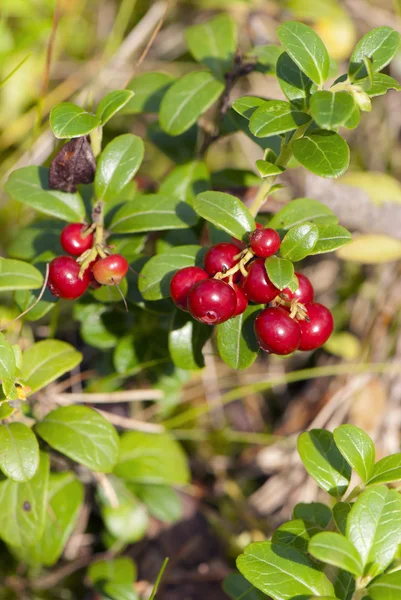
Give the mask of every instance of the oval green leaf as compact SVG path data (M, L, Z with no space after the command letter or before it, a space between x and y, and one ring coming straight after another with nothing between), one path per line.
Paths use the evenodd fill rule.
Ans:
M347 502L337 502L333 508L333 517L338 530L342 535L346 535L347 519L352 506L352 504Z
M210 72L202 71L186 74L170 87L163 98L160 108L160 124L164 131L173 136L180 135L190 128L205 111L217 100L224 90L224 84L216 79Z
M279 290L282 290L290 285L293 279L294 273L294 267L291 261L287 259L280 258L275 256L272 256L266 259L265 264L266 270L270 280Z
M389 26L383 26L371 30L359 41L351 55L348 72L351 80L358 80L367 76L367 72L364 60L365 57L371 59L371 66L374 73L382 70L395 56L398 50L400 43L400 34Z
M340 91L336 92L323 90L315 92L312 96L310 103L311 114L317 125L323 129L330 130L335 130L340 126L345 126L355 111L355 102L353 96L349 93L345 91Z
M169 334L168 343L169 352L172 360L176 367L187 370L198 370L204 367L204 360L202 352L203 347L213 330L209 326L193 320L190 316L182 311L176 311L173 320Z
M91 564L88 570L88 576L93 585L98 582L110 580L116 583L125 584L134 583L136 576L136 567L131 558L126 556L122 556L117 558L106 560L97 561Z
M251 132L257 137L267 137L284 133L294 130L310 121L310 116L300 111L296 110L287 102L279 100L272 100L259 107L251 116L249 126Z
M14 382L18 375L18 371L17 367L16 358L13 348L8 342L2 333L0 333L0 380L6 380Z
M294 519L301 519L314 525L321 529L326 529L328 526L332 518L332 514L330 509L327 505L317 502L312 502L310 503L299 503L294 507L293 516Z
M59 407L47 414L43 420L36 425L36 431L49 445L63 454L94 471L105 472L110 472L118 460L119 442L115 428L100 414L94 409L84 406L72 406Z
M269 102L262 98L251 96L244 96L234 101L232 107L237 113L249 120L257 108L265 105Z
M398 600L401 596L401 571L399 570L388 573L377 578L369 585L367 590L370 598L373 600Z
M296 225L300 225L306 222L312 222L317 225L336 224L338 219L331 209L317 200L308 198L299 198L291 201L274 216L268 223L269 227L283 231L287 231Z
M179 520L182 515L183 511L182 501L178 493L171 486L163 485L142 484L134 487L134 492L146 506L150 514L160 521L168 523L172 523Z
M328 178L334 178L338 177L344 173L349 165L350 154L348 145L344 139L335 132L324 131L320 131L305 136L299 140L295 140L292 146L294 155L301 165L317 175Z
M259 350L254 331L254 322L256 317L262 306L256 305L249 305L244 313L225 322L217 326L217 344L219 353L224 362L233 369L242 370L246 369L253 364L257 357Z
M318 228L314 223L305 222L305 223L292 227L286 234L282 241L280 248L280 252L282 256L290 261L299 261L309 255L314 248L318 240Z
M278 81L283 92L293 106L300 110L306 110L308 107L311 90L314 85L312 80L304 74L298 66L286 52L283 52L279 57L277 62L276 71Z
M100 118L93 114L89 113L82 108L70 102L64 102L55 106L50 113L50 126L56 138L60 139L81 137L87 135L101 124Z
M208 169L205 163L200 161L193 161L184 165L180 165L174 168L164 180L158 190L162 194L175 196L188 204L192 205L196 195L210 188L210 177Z
M337 447L346 460L357 473L364 483L368 481L372 473L375 462L375 450L374 445L371 439L364 431L357 427L349 424L345 424L334 430L334 439Z
M31 264L19 260L0 258L0 291L4 291L27 290L41 288L43 284L43 277L39 270Z
M319 238L311 253L313 255L330 252L342 247L352 242L352 235L348 230L341 226L337 225L318 225Z
M388 483L401 480L401 453L396 453L379 460L374 467L369 480L368 479L368 484Z
M18 482L29 481L35 474L39 464L39 448L36 436L27 426L22 423L13 423L0 425L0 467L4 474L11 479Z
M373 73L372 83L368 78L362 82L360 84L370 97L374 97L383 95L387 93L391 88L397 91L401 91L401 85L393 78L385 74L379 73Z
M361 576L363 570L360 556L355 548L349 540L344 536L335 532L319 532L311 540L308 547L309 553L315 558L325 563L333 565L345 570L357 576Z
M231 573L223 580L223 590L228 595L231 600L266 600L266 596L249 583L240 573Z
M161 101L166 92L175 80L173 76L163 73L153 72L142 74L133 78L128 85L128 89L134 92L134 96L129 101L122 110L122 114L158 113Z
M261 177L263 178L267 177L280 175L285 169L265 160L259 159L256 162L256 166L258 170Z
M78 365L82 359L82 354L69 344L62 341L49 339L38 342L29 347L23 354L23 362L21 371L22 377L27 386L29 386L32 393L44 387Z
M200 194L196 197L193 206L198 215L212 223L218 228L224 231L238 239L242 239L245 234L255 229L255 221L246 206L237 198L229 194L221 192L208 191Z
M98 106L96 113L99 119L102 126L109 121L111 117L122 109L129 101L134 95L132 91L128 89L124 90L116 90L109 93L101 100Z

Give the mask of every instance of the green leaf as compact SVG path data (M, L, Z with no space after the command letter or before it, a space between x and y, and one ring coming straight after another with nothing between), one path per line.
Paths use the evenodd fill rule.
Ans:
M254 219L244 204L237 198L229 194L221 192L208 191L200 194L195 198L193 206L198 215L215 225L216 227L241 240L246 233L254 230L256 226Z
M145 300L159 300L170 296L170 283L173 276L177 270L190 266L201 266L203 261L203 252L200 246L189 245L187 246L179 246L170 249L167 253L159 254L153 257L147 262L142 270L138 283L139 290Z
M5 189L8 195L13 199L28 205L32 207L39 212L69 222L80 222L84 220L85 214L85 208L81 196L77 193L68 193L50 189L49 184L48 169L43 167L29 166L13 171L5 185Z
M306 555L308 551L308 544L312 536L316 535L320 530L315 524L307 523L301 519L294 519L286 522L275 531L272 537L272 542L293 547Z
M397 570L383 575L377 578L368 586L367 591L371 600L398 600L401 596L401 571Z
M105 472L111 472L118 459L119 444L116 429L100 414L95 410L86 406L72 405L57 408L46 415L44 419L36 425L36 431L49 445L63 454L94 471Z
M32 393L44 387L64 374L76 367L82 360L82 354L69 344L62 341L49 339L38 342L29 347L23 354L23 363L21 371L22 377L25 382L31 389Z
M346 535L347 519L352 506L352 504L347 502L337 502L333 508L333 517L338 530L342 535Z
M275 256L270 256L272 257L267 258L265 262L266 271L271 282L280 290L282 290L287 287L291 282L293 278L294 274L294 267L291 261L287 259L280 258Z
M206 163L199 161L193 161L186 164L175 167L164 180L159 188L159 192L168 196L172 195L189 204L192 205L196 195L210 188L210 177Z
M103 286L91 292L92 296L100 302L104 303L121 302L121 292L125 297L127 296L128 286L127 278L123 278L118 287L113 285L109 286Z
M246 188L260 184L260 178L253 171L242 169L233 169L228 168L211 172L211 184L213 189L232 187L230 188Z
M6 339L2 333L0 333L0 380L8 380L13 382L17 379L18 373L15 354L12 346L8 343Z
M277 34L281 43L284 47L286 51L297 65L312 81L318 85L322 85L329 75L330 63L330 59L327 51L322 41L316 33L310 28L302 23L293 21L289 21L279 26L277 30Z
M101 123L100 117L87 112L82 108L70 102L64 102L55 106L50 113L50 126L56 138L60 139L81 137L86 135L98 127Z
M197 370L204 367L204 360L202 352L203 347L212 332L209 326L193 320L189 315L180 310L175 312L169 335L168 346L171 358L176 367L187 370Z
M198 126L194 125L180 136L175 136L169 135L162 130L158 123L154 122L147 127L147 135L151 143L174 162L179 164L189 162L187 161L196 158L196 152L198 136Z
M375 462L375 450L374 445L371 439L364 431L357 427L349 424L345 424L334 430L334 439L337 447L346 460L357 473L364 483L368 481L372 473Z
M315 525L321 529L326 529L332 518L332 514L330 508L324 504L316 502L309 503L299 503L294 507L293 516L294 519L301 519Z
M352 507L347 520L347 537L353 544L361 556L365 574L377 575L381 572L390 564L394 557L401 539L400 533L401 529L401 497L399 493L384 486L375 486L374 488L366 490L360 495Z
M268 104L268 101L262 98L251 96L245 96L239 98L233 102L232 107L236 112L245 118L249 120L256 110L260 107Z
M223 591L229 596L231 600L266 600L266 596L249 583L240 573L231 573L223 580Z
M308 549L310 554L320 561L336 566L349 572L357 576L361 576L363 570L360 556L355 548L349 540L344 536L338 533L332 532L323 532L315 534L309 543Z
M132 91L128 89L123 90L116 90L109 93L101 100L99 104L96 112L97 116L100 120L100 123L102 126L109 121L111 117L112 117L124 107L134 95Z
M230 15L225 13L217 16L205 23L202 23L188 28L185 33L186 40L190 51L195 60L207 66L218 78L223 79L225 74L231 69L237 47L237 27L235 22Z
M297 262L309 255L316 245L318 239L319 233L317 225L309 222L306 222L299 225L293 226L286 234L282 241L280 248L280 252L282 256L290 261Z
M14 413L16 409L13 407L7 402L3 402L0 406L0 420L3 420L9 417Z
M171 523L178 521L182 515L183 509L181 498L172 487L164 485L154 485L150 484L146 485L142 485L134 486L134 492L146 506L152 516L161 521Z
M372 84L368 78L360 83L360 84L370 97L375 97L383 95L387 93L391 88L397 91L401 91L401 87L399 83L393 78L385 74L379 73L373 73Z
M198 117L202 114L217 100L224 90L224 84L214 78L211 73L204 71L187 73L170 87L163 98L160 108L160 124L164 131L172 136L176 136L186 131L197 121Z
M330 252L344 246L352 241L352 236L350 232L342 226L329 224L330 225L318 225L319 238L311 253L313 255Z
M21 423L14 422L14 423L0 425L0 467L4 474L11 479L18 482L29 481L35 474L39 464L39 447L36 437L29 427Z
M110 600L138 600L138 597L134 589L132 584L125 584L117 583L113 581L109 581L99 586L99 590L101 593L103 598Z
M251 366L258 356L259 349L254 332L254 322L258 312L263 308L259 305L249 305L244 313L229 320L217 326L217 344L219 353L224 362L233 369L239 370L243 370Z
M98 199L106 202L113 200L116 196L122 192L124 188L134 176L138 170L143 159L144 151L144 146L142 140L138 137L132 134L126 134L116 137L107 145L100 155L97 166L95 178L95 192Z
M88 576L92 584L104 581L111 581L122 584L132 584L136 578L136 567L131 558L125 556L121 556L116 558L107 560L103 560L92 563L89 567L88 572Z
M400 43L400 34L389 26L384 26L373 29L369 32L359 41L351 55L348 72L350 77L353 81L361 79L367 76L367 72L364 60L365 57L371 59L372 63L372 71L375 73L382 70L395 56L398 50Z
M109 229L114 233L131 233L157 231L176 229L183 229L194 226L197 221L196 215L190 206L176 197L157 194L149 194L139 196L124 205L113 217Z
M164 73L152 72L142 74L134 77L126 88L134 92L134 96L129 101L122 110L122 114L158 113L163 96L176 79L172 76Z
M168 433L154 434L139 432L125 432L120 439L120 459L114 470L116 475L130 481L137 483L183 485L189 482L189 473L186 456L179 444Z
M247 53L247 56L256 56L258 60L256 70L267 74L276 75L276 65L279 57L284 51L282 47L274 44L269 44L267 45L261 45L255 46L252 50Z
M293 227L308 222L312 222L317 225L336 224L338 219L331 209L317 200L306 198L299 198L291 201L274 216L268 223L269 227L283 231L287 231Z
M288 132L296 129L300 126L310 121L310 116L300 111L296 110L287 102L279 100L273 100L267 102L258 108L251 116L249 126L251 132L257 137L267 137Z
M348 167L350 155L349 148L346 142L341 136L334 132L324 131L320 131L306 135L302 138L294 141L292 146L294 155L300 164L312 172L323 177L332 178L338 177L344 173Z
M329 431L318 429L314 429L303 433L298 437L298 451L305 468L311 477L313 477L320 487L335 497L342 496L348 487L351 475L351 469L335 445L333 434Z
M256 166L262 178L280 175L285 169L272 163L261 159L256 160Z
M11 259L7 259L0 257L0 292L4 291L27 290L41 288L43 284L43 277L39 270L31 264L22 261Z
M28 313L23 318L28 321L34 321L38 320L44 316L54 308L58 300L54 297L54 301L41 300L37 303L37 298L40 292L33 293L28 290L19 290L15 292L14 297L16 303L21 312L23 312L36 303L34 307L30 309ZM48 291L49 295L50 291Z
M27 482L15 482L10 479L0 482L0 500L2 508L0 515L0 536L8 545L20 547L31 546L41 537L44 527L46 502L49 474L49 455L41 451L39 466L33 478Z
M292 105L300 110L304 110L308 108L311 90L314 85L312 80L307 77L287 53L283 52L278 59L276 70L278 81L283 92Z
M323 129L330 130L335 130L340 126L345 126L355 111L355 102L352 95L345 91L340 91L336 92L323 90L313 94L310 103L311 114L317 125Z
M369 485L381 483L389 483L401 480L401 453L396 453L379 460L374 467L368 482Z
M334 595L334 590L332 585L324 573L318 570L308 557L294 548L271 542L257 542L249 545L237 560L237 568L253 585L276 600L290 600L297 596L318 595Z
M131 498L119 499L119 506L104 506L101 511L106 527L110 534L116 539L120 540L125 543L134 543L140 540L145 536L149 523L148 515L145 507L141 504L131 495Z
M334 588L336 593L336 597L342 600L352 600L353 596L356 586L355 577L350 573L346 571L342 570L337 570L337 573L333 582Z

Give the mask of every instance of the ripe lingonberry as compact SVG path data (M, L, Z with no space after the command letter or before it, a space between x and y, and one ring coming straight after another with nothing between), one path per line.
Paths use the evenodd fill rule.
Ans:
M232 286L236 294L237 299L237 303L235 311L232 316L234 317L239 315L243 313L246 309L248 305L248 299L244 291L241 287L234 283Z
M263 258L259 258L252 263L248 271L248 274L243 283L243 287L244 291L247 296L249 301L262 304L270 302L279 294L279 290L275 287L268 277L265 266L265 261Z
M232 237L232 243L237 246L240 250L244 249L246 246L246 244L236 238ZM264 225L260 223L256 222L255 225L256 225L256 229L264 229Z
M93 274L97 282L103 285L118 285L127 273L129 265L127 260L120 254L113 254L115 255L110 255L95 262L93 266Z
M218 324L228 320L235 312L237 305L237 296L234 290L229 284L217 279L207 279L199 282L192 287L188 295L188 309L191 315L200 322L212 325Z
M86 290L90 282L88 270L84 272L82 279L78 277L80 266L72 257L66 256L55 257L50 263L49 268L48 286L52 294L59 297L67 299L75 299L81 296Z
M62 231L60 237L60 241L63 248L66 252L74 256L79 256L84 252L92 247L94 238L93 233L83 236L84 232L89 228L87 226L80 223L70 223Z
M332 315L329 309L322 304L310 302L305 304L305 308L307 312L308 318L299 322L301 333L301 341L299 347L300 350L313 350L323 345L329 338L333 330L334 324Z
M299 302L303 304L309 302L313 302L314 296L314 290L312 285L309 279L304 275L300 273L295 273L298 279L299 285L297 289L293 292L288 288L283 288L282 294L285 295L286 299L291 300L295 299Z
M173 301L181 310L187 311L187 305L188 293L195 283L209 278L208 273L200 267L190 266L191 267L186 267L176 272L173 277L170 284L170 294Z
M270 228L265 229L256 228L250 235L250 246L255 255L262 258L266 258L275 254L279 250L281 242L279 234L275 230Z
M238 255L239 251L238 247L233 244L223 242L211 247L206 254L204 260L204 267L208 274L213 277L217 273L224 273L235 265L237 261L234 257Z
M271 353L282 355L286 355L292 353L298 348L301 338L301 332L299 323L290 317L287 311L280 307L272 307L263 310L259 313L255 321L255 331L258 342L262 349Z

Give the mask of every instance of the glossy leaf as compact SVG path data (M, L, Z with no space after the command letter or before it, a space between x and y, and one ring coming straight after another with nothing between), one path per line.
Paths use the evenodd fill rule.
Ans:
M335 445L333 434L328 431L319 429L315 429L301 434L298 439L298 451L305 468L310 476L314 478L318 485L334 497L342 496L348 487L351 475L351 469Z
M369 485L373 484L394 482L401 480L401 453L396 453L383 458L374 465L373 470L368 481Z
M338 530L342 535L346 535L347 519L352 506L352 504L347 502L337 502L333 508L333 517Z
M124 107L121 114L155 113L159 111L161 100L166 92L176 79L172 76L164 73L151 72L149 73L144 73L133 78L130 82L127 88L135 93L134 95Z
M163 522L172 523L179 520L183 512L183 504L181 499L177 492L172 487L165 485L142 484L142 485L135 486L134 492L146 506L152 516Z
M317 125L323 129L330 130L335 130L340 126L345 126L351 117L355 110L355 102L352 95L345 91L340 91L336 92L323 90L315 92L311 99L310 106L311 114Z
M342 570L338 570L333 583L336 594L336 598L338 598L341 600L352 600L353 596L356 586L355 577L350 573L346 571Z
M223 590L231 600L266 600L266 596L252 585L239 573L231 573L223 580Z
M318 230L319 238L311 253L313 255L325 253L338 249L352 242L352 236L350 232L342 226L336 225L318 225Z
M293 278L294 274L294 267L291 260L281 258L274 256L270 256L272 257L267 258L265 262L266 271L271 282L280 290L282 290L290 284Z
M309 553L317 559L321 561L338 567L352 573L357 576L361 576L363 571L362 566L361 559L357 551L350 541L344 536L338 533L332 532L321 532L314 535L309 544Z
M308 222L312 222L318 225L336 224L338 219L331 209L317 200L308 198L298 198L290 202L285 206L269 221L268 226L283 231L287 231L293 227Z
M368 587L367 591L371 600L398 600L401 596L401 570L395 570L397 571L387 573L375 579Z
M251 366L258 356L259 347L256 341L254 330L254 322L258 312L262 307L258 305L249 305L244 313L225 322L217 326L217 345L219 353L224 362L233 369L243 370Z
M229 194L221 192L208 191L200 194L196 197L193 206L198 215L205 219L224 231L238 239L242 239L246 233L255 229L256 225L253 217L243 203L237 198Z
M138 137L132 134L125 134L116 137L107 145L100 155L97 166L95 178L95 192L98 200L109 201L113 200L116 196L122 192L124 188L134 176L138 170L143 159L144 151L143 141Z
M400 84L393 78L385 74L381 73L373 73L372 83L367 79L360 83L360 84L370 97L374 97L379 96L386 94L389 90L393 89L397 91L401 90Z
M122 584L132 584L136 578L136 567L132 560L126 556L121 556L119 557L107 560L101 560L91 564L88 570L88 576L92 584L104 581L111 581Z
M170 87L164 96L160 108L160 124L164 131L172 136L176 136L183 133L190 128L205 111L217 100L224 90L224 84L216 79L210 72L204 71L187 73Z
M348 72L351 80L358 80L366 77L367 73L364 61L365 57L371 59L371 66L374 73L382 70L395 56L398 50L400 43L400 34L389 26L384 26L373 29L369 32L359 41L351 55Z
M37 268L30 264L22 261L11 259L7 259L0 257L0 292L4 291L27 290L41 288L43 284L43 276Z
M256 166L258 170L261 177L263 178L267 177L280 175L284 170L283 168L278 166L273 163L260 159L256 161Z
M299 22L289 21L279 26L277 30L277 34L281 43L291 58L306 75L314 82L318 85L322 85L328 77L330 66L330 59L327 51L322 41L316 33L310 28L304 24Z
M276 600L289 600L298 596L319 595L334 595L334 590L332 585L324 573L318 570L314 564L306 555L292 547L270 542L251 543L237 559L237 568L253 585Z
M254 113L259 107L264 106L269 103L265 99L253 96L245 96L237 99L233 102L232 108L239 114L249 120Z
M204 367L204 358L202 352L202 348L212 332L209 326L193 320L189 315L180 310L175 313L169 334L168 343L169 352L172 360L176 367L187 370L197 370Z
M364 431L357 427L349 424L343 424L334 431L334 439L337 447L346 460L357 473L365 484L368 481L372 473L375 462L375 450L374 445L371 439Z
M276 70L278 81L283 92L292 105L301 110L307 109L309 104L309 99L312 87L314 86L313 82L298 66L288 54L285 52L279 56L277 63Z
M186 457L180 445L168 433L154 434L139 432L125 432L120 439L120 456L119 461L114 470L116 475L130 481L137 483L183 485L189 481L189 473Z
M334 178L338 177L345 172L349 164L350 155L349 148L345 140L335 132L323 131L318 132L309 134L300 139L294 141L292 146L294 155L301 165L317 175L328 178Z
M309 503L299 503L294 507L293 518L296 519L301 519L315 525L321 529L326 529L332 518L332 514L330 508L324 504L316 502Z
M156 255L149 260L141 271L141 275L138 281L139 290L145 300L159 300L170 296L170 285L171 279L177 270L190 266L202 266L203 253L200 246L189 245L187 246L178 246L169 250L169 252Z
M18 376L18 372L15 354L12 346L8 342L2 333L0 333L0 380L8 380L14 382Z
M23 352L23 363L21 371L22 377L27 385L31 388L32 393L44 387L64 374L76 367L82 360L82 354L69 344L62 341L49 339L35 343Z
M206 22L188 28L185 33L186 40L190 51L195 60L203 64L207 67L218 77L223 79L225 73L231 69L237 46L237 27L235 22L229 14L221 14Z
M80 137L88 134L101 124L99 116L89 113L82 108L70 102L62 102L54 107L50 113L50 126L56 138L60 139Z
M272 542L292 547L305 554L308 554L308 544L312 537L316 535L321 530L316 525L306 522L301 519L294 519L286 522L277 528L272 537Z
M49 474L49 455L41 451L39 466L34 477L27 482L18 482L7 479L0 483L0 501L3 508L0 514L0 536L8 545L20 547L30 546L40 538L44 529L46 502Z
M167 230L174 229L183 229L195 225L197 221L196 215L190 206L176 197L157 194L150 194L148 195L140 195L131 201L126 203L113 217L109 229L114 233L132 233Z
M365 574L376 575L383 571L390 564L394 557L401 540L401 497L399 493L384 486L377 486L367 490L361 494L353 505L347 519L347 537L353 544L360 554Z
M279 100L272 100L257 108L250 118L249 127L251 132L258 137L267 137L288 132L296 129L310 120L310 116L300 111L296 110L287 102Z
M85 208L81 196L77 193L69 193L49 189L49 180L48 169L43 167L27 166L12 172L5 186L6 193L13 199L28 205L32 207L39 212L48 215L70 222L80 222L84 220L85 214Z
M306 221L305 223L294 226L288 231L282 241L280 248L280 252L282 256L290 261L297 262L309 255L314 248L318 240L319 234L317 225Z
M162 194L175 196L188 204L192 205L196 195L210 188L210 176L206 164L200 161L193 161L186 164L175 167L164 180L158 190Z
M115 90L109 93L103 97L98 106L96 114L100 120L100 124L103 125L108 122L111 118L125 106L134 95L132 91L128 89L123 90Z
M13 423L0 425L0 467L4 474L11 479L18 482L22 482L30 480L36 473L39 463L39 448L37 439L32 430L22 423L14 422Z
M50 446L77 462L84 465L93 471L108 472L112 470L118 459L119 443L116 431L109 421L95 410L86 406L72 405L57 408L46 415L44 419L36 425L36 431Z

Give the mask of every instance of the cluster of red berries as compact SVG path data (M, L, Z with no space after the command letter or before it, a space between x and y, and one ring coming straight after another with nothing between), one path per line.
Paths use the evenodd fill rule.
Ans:
M281 291L270 281L265 266L265 259L273 255L279 250L281 242L279 234L274 230L257 224L257 229L249 235L249 245L244 248L240 241L233 239L233 243L220 243L210 248L204 257L204 268L196 267L187 267L180 270L173 276L170 286L170 292L173 302L182 310L187 311L198 321L211 325L219 324L239 315L245 311L249 302L270 305L259 313L255 321L255 333L259 344L262 349L271 353L286 355L298 350L310 350L320 347L327 341L333 330L333 319L329 310L321 304L314 303L314 291L310 280L300 273L296 273L298 280L298 288L292 292L288 287Z
M127 260L121 254L110 254L103 257L96 256L95 260L91 261L86 269L82 271L81 264L86 256L91 252L95 242L93 230L86 225L79 223L73 223L66 226L61 232L60 241L63 248L70 256L60 256L53 259L49 266L48 287L53 295L66 299L75 299L81 296L89 286L97 288L103 285L118 285L126 274L129 266ZM72 257L79 257L78 260Z

